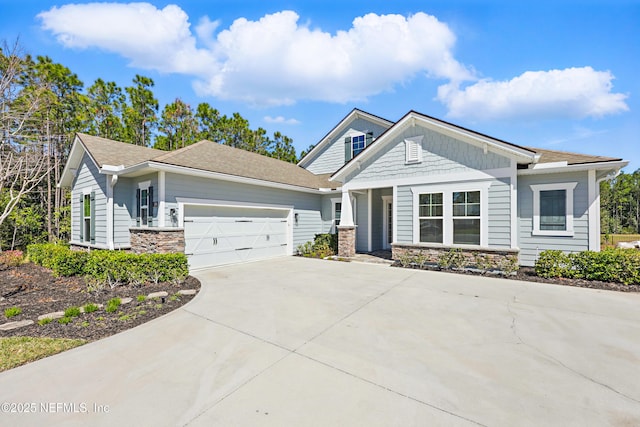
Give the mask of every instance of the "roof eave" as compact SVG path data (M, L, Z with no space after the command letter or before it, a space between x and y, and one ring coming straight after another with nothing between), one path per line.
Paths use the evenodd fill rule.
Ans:
M617 160L615 161L596 162L588 163L583 163L567 165L555 167L548 167L528 169L519 169L517 173L519 175L531 175L567 172L574 172L592 170L617 171L629 164L629 161L625 160Z

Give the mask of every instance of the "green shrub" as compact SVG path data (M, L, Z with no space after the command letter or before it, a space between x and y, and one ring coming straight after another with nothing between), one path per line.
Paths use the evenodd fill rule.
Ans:
M466 260L460 248L452 248L446 252L442 252L439 256L438 262L438 266L445 269L460 269L464 267L466 263Z
M502 259L499 263L498 267L503 274L508 276L513 274L517 272L520 268L519 264L518 257L514 255L509 255Z
M82 251L73 251L67 246L61 244L49 243L33 244L27 247L27 253L30 261L47 268L51 269L56 276L70 276L83 274L85 265L90 253Z
M24 256L23 252L19 250L10 250L6 251L0 252L0 267L8 268L11 267L15 267L19 265L23 262Z
M495 266L490 257L487 254L477 253L474 256L474 260L477 269L484 273L495 268Z
M337 238L337 234L331 234L326 233L315 235L314 242L307 242L297 247L298 254L306 257L323 258L329 257L337 254L337 249L338 243Z
M105 311L109 313L116 312L121 304L121 299L116 297L109 300L106 306Z
M321 234L316 234L314 237L314 246L320 247L327 248L335 254L338 252L338 234L323 233Z
M64 311L64 316L67 317L76 317L80 315L81 314L81 310L77 307L73 306L68 308Z
M46 317L39 320L38 321L38 325L43 326L48 324L52 322L53 319L49 317Z
M73 320L73 318L68 316L65 316L58 319L58 323L61 324L65 325L71 323Z
M586 251L567 255L560 251L543 251L536 262L535 267L536 274L541 277L559 277L576 278L628 284L640 284L640 252L633 249L607 249L600 252Z
M85 313L91 313L96 311L99 309L98 305L91 303L86 303L83 308Z
M546 278L567 277L571 277L571 261L568 255L559 250L545 250L540 253L534 267L535 271L538 276Z
M22 313L22 309L14 306L15 307L11 307L7 308L4 310L4 314L6 318L10 318L18 315Z
M143 302L145 301L147 297L144 295L138 295L136 298L137 302Z

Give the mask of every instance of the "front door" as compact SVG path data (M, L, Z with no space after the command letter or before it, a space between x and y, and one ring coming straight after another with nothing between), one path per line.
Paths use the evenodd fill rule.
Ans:
M393 241L393 209L392 196L384 196L383 199L383 249L391 249L391 244Z

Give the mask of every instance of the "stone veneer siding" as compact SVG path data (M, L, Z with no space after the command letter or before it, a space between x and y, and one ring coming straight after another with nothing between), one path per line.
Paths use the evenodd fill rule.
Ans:
M351 257L355 256L356 250L356 230L355 226L338 226L338 256L343 257Z
M441 246L443 245L434 246L426 244L397 244L392 244L392 259L397 260L403 256L409 255L412 256L421 255L425 257L425 262L437 264L442 253L447 252L454 248L461 249L462 253L466 260L468 265L476 265L475 255L486 255L493 265L498 265L509 256L518 256L520 250L516 249L466 248L461 248L453 246Z
M183 228L136 227L130 229L131 252L135 253L184 253L185 247L184 232Z

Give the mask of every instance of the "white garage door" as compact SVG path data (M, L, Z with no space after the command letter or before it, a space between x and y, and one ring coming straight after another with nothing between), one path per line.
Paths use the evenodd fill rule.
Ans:
M257 260L287 255L287 220L288 210L280 209L263 209L207 206L184 205L184 216L185 252L188 256L190 268L194 269L241 262Z

